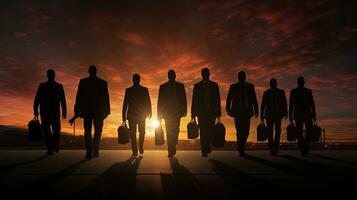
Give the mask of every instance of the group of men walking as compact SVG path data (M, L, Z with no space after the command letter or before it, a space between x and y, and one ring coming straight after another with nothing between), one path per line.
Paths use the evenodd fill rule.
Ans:
M84 119L84 129L86 153L86 158L98 157L100 141L104 119L110 114L110 106L107 82L97 77L97 69L93 65L89 67L89 77L80 80L78 87L74 109L75 116L70 121L71 125L78 116ZM202 80L194 85L191 108L191 118L198 121L199 126L202 157L207 157L212 151L211 146L213 130L216 122L220 121L221 113L221 102L218 84L210 79L210 70L204 67L201 71ZM55 81L55 72L50 69L47 73L48 81L40 84L34 102L34 115L39 116L38 107L40 106L41 121L45 137L48 156L59 151L58 144L60 136L60 107L62 107L62 118L65 119L67 113L65 95L63 86ZM159 122L165 121L168 149L168 157L175 157L181 118L187 116L187 102L184 84L176 81L176 73L171 69L168 73L168 81L160 86L158 98L157 115ZM254 86L246 81L246 74L243 70L238 75L238 82L230 86L226 102L226 110L229 116L234 118L240 157L245 155L245 147L249 133L251 117L259 117L258 103ZM144 153L145 125L146 118L151 118L152 114L150 95L148 89L140 84L140 74L133 74L133 86L126 89L123 103L122 114L123 123L128 122L133 156ZM298 77L298 88L292 90L290 95L289 114L290 121L296 125L298 132L298 142L302 155L309 153L309 134L303 135L304 124L308 134L311 129L316 118L315 106L311 90L304 87L304 77ZM261 107L261 120L266 122L269 134L268 138L269 148L273 156L278 152L280 143L281 123L282 119L288 117L287 103L284 90L277 88L277 79L271 79L270 84L271 88L264 92ZM139 142L136 138L137 126L139 131ZM94 126L94 136L92 137L92 126ZM275 138L272 130L275 129ZM51 134L51 126L53 131Z

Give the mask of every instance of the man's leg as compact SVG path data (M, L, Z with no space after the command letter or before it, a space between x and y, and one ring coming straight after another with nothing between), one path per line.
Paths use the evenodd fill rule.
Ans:
M280 146L280 142L281 128L281 119L276 119L275 122L275 136L274 140L275 154L279 151Z
M176 119L165 119L165 123L167 135L168 151L169 157L171 157L175 155L176 153L176 147L178 140L179 128L180 122L180 118Z
M140 154L143 154L144 152L144 147L143 149L144 144L145 134L145 118L140 120L139 120L138 124L139 130L139 150Z
M92 156L93 149L92 140L91 132L92 128L92 118L90 117L84 117L84 127L85 143L86 150L87 150L86 154L86 158L91 158Z
M250 117L244 117L242 123L243 121L242 126L242 141L243 151L243 155L245 155L245 148L247 140L249 134L250 124Z
M53 149L52 144L53 144L52 140L52 136L51 131L50 124L49 120L42 118L41 119L41 123L43 124L41 124L44 135L45 143L47 151L47 155L52 155L53 153Z
M137 121L132 119L128 120L129 122L129 129L131 142L132 148L132 152L133 156L136 156L137 154L137 148L136 135L137 125Z
M94 149L93 154L96 158L97 157L99 156L99 147L101 139L102 130L103 124L103 119L101 118L96 118L93 120L94 124L94 131L95 129L93 145Z
M215 125L215 118L208 118L208 129L207 133L208 135L206 143L207 148L207 152L210 153L212 152L212 143L214 131Z
M201 148L202 156L207 156L208 152L208 148L207 146L209 134L208 135L209 129L208 120L206 118L200 117L199 116L198 120L200 131L200 138Z
M267 124L267 129L268 139L268 143L269 149L272 155L273 155L275 151L274 144L274 135L273 131L274 131L273 129L274 121L270 119L268 119L266 120Z
M306 135L305 140L305 153L309 153L310 147L309 148L310 144L309 146L310 141L310 137L313 125L312 119L309 119L305 120Z
M305 143L303 133L303 121L299 119L300 120L295 120L296 129L297 129L298 145L302 155L305 155L306 154L304 149Z
M52 124L52 128L54 133L53 134L53 149L57 154L59 151L59 146L58 144L60 139L60 135L61 125L60 118L56 118L58 119L53 120Z

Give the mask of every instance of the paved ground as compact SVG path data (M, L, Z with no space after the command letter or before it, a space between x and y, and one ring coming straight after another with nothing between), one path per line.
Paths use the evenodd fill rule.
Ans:
M28 199L29 197L53 199L127 199L131 198L138 199L243 199L267 196L282 199L300 198L305 195L335 199L334 195L338 194L340 198L355 193L357 177L357 151L314 151L310 157L301 157L297 151L283 151L277 156L273 157L266 151L247 151L247 158L239 158L235 151L220 151L214 152L207 158L200 158L200 151L180 151L175 158L168 160L166 151L146 151L144 155L134 160L130 159L131 151L119 151L111 150L101 151L100 157L92 160L83 160L84 151L78 150L67 150L50 157L43 157L44 152L36 150L11 150L7 151L0 151L0 186L2 195L23 196Z

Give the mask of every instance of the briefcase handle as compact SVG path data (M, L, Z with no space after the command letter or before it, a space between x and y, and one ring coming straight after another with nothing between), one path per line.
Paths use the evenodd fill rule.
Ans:
M215 121L215 124L222 123L221 118L219 117L217 117Z

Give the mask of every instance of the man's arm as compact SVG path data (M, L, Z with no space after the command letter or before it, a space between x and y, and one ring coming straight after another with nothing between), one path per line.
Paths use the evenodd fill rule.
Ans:
M67 110L66 101L65 94L64 90L63 85L60 85L60 99L62 111L62 118L65 119L67 115Z
M233 117L232 109L232 105L230 104L232 104L233 96L233 88L234 87L230 86L228 94L226 100L226 110L229 116Z
M311 108L313 120L316 120L316 109L314 100L311 89L310 92L310 94Z
M254 110L255 117L258 117L259 114L258 103L257 99L254 85L252 85L252 101L254 102L252 102Z
M122 109L122 121L126 121L127 117L127 111L129 106L128 97L129 93L128 95L128 91L126 88L125 92L123 104Z
M283 113L284 117L287 117L288 115L287 101L286 97L285 92L286 91L282 90L282 99Z
M104 102L105 106L104 104L105 111L104 115L107 116L111 113L110 110L110 101L108 89L108 85L106 81L105 83L104 90Z
M163 88L161 85L159 88L158 100L157 107L157 118L160 119L162 118L162 113L163 111L162 112L163 107L162 109L163 103Z
M289 120L292 121L293 119L293 113L295 106L295 101L293 89L290 93L289 108Z
M75 116L77 116L81 115L82 111L82 103L83 93L82 89L83 90L82 86L83 84L81 80L78 85L78 88L76 96L76 101L74 106L74 110Z
M33 108L34 116L38 116L39 115L38 108L39 106L42 93L41 90L42 92L41 84L38 88L37 93L36 91L36 95L34 99L34 103Z
M194 87L192 97L191 112L191 117L193 118L197 116L197 94L198 96L197 91L198 93L197 89L198 90L196 85L194 85Z
M184 84L182 84L182 90L181 88L182 92L182 104L183 104L182 109L183 113L182 111L183 116L186 116L187 114L187 99L185 89Z
M264 119L265 117L265 113L267 102L266 103L267 99L267 92L265 92L264 91L262 100L261 105L261 109L260 111L261 119Z
M221 117L221 104L220 93L218 84L217 82L216 87L215 92L216 90L217 105L216 104L217 108L217 114L218 116L216 117Z
M147 94L145 94L147 101L146 99L147 104L148 114L148 118L151 118L152 114L151 100L150 97L148 89L146 87L146 92L145 93Z

